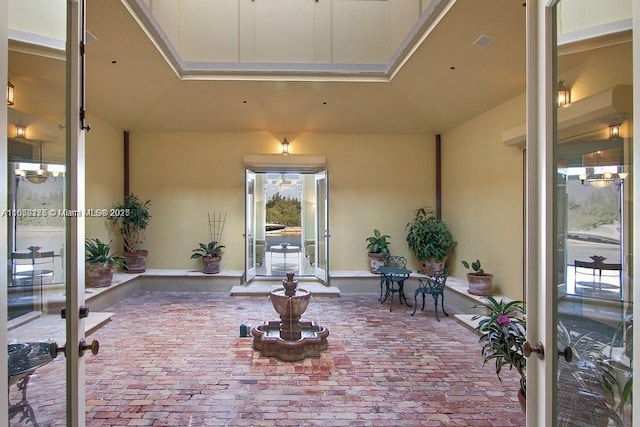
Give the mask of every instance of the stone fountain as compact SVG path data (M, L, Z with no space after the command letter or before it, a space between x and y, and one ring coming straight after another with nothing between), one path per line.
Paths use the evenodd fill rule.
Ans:
M311 292L301 288L297 289L298 281L294 279L294 273L288 272L286 280L283 280L283 288L271 291L270 296L271 303L280 317L280 321L268 321L252 330L254 349L260 351L262 356L274 356L285 361L298 361L310 357L319 357L321 351L328 349L327 337L330 331L312 322L300 321L301 316L306 310L310 302Z

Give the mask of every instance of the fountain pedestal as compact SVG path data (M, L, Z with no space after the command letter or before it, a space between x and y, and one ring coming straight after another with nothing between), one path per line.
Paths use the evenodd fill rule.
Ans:
M283 289L274 290L270 294L270 299L275 310L280 316L280 321L270 321L258 326L252 330L254 349L260 351L262 356L270 357L274 356L285 361L298 361L310 357L319 357L321 351L328 349L327 337L329 333L327 329L312 322L300 321L301 316L307 308L310 300L311 293L304 289L297 289L298 281L293 279L294 273L287 273L287 279L283 281Z

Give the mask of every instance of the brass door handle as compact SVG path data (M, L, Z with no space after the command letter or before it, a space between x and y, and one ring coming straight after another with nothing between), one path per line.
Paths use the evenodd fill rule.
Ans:
M531 354L532 353L536 353L538 358L541 360L545 359L544 358L544 347L542 343L540 342L536 343L535 347L531 347L530 343L528 341L524 343L523 350L524 356L528 358Z
M92 344L86 344L84 339L81 339L79 345L79 355L81 358L86 350L90 350L93 355L97 355L99 351L99 341L94 339L91 343Z

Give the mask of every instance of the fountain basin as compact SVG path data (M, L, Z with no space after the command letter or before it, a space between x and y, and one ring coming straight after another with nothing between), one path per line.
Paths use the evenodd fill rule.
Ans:
M281 325L281 321L269 321L252 329L253 341L253 348L261 352L261 355L267 357L276 357L281 360L286 361L299 361L309 357L320 357L320 353L328 348L327 338L330 332L327 329L312 322L308 322L304 321L298 322L301 334L301 338L296 340L288 340L281 338L280 333Z
M311 292L301 288L298 288L293 296L285 296L285 289L272 290L270 294L270 299L275 310L280 316L295 317L301 316L306 310L310 300Z

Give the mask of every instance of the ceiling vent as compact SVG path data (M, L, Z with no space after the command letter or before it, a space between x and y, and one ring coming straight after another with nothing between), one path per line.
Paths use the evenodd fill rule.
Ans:
M495 40L494 38L487 35L481 35L472 43L475 45L483 48L488 46L494 42Z

